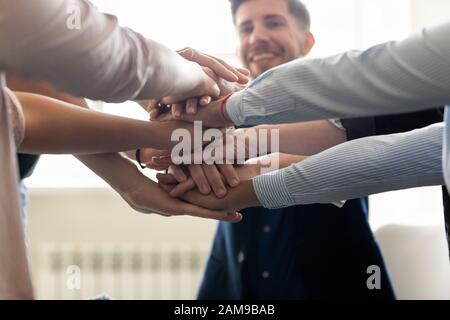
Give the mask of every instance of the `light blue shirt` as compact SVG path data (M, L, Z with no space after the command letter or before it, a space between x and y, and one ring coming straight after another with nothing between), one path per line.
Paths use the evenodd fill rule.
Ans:
M333 118L346 118L412 112L450 104L450 22L440 26L424 30L419 34L398 42L391 42L373 47L363 52L352 51L324 59L296 60L268 71L255 80L247 89L232 96L226 105L227 113L236 125L275 124ZM360 178L366 181L358 186L367 194L401 188L442 183L442 164L438 174L435 167L428 168L426 159L421 163L413 163L415 153L436 155L439 151L439 162L442 162L442 139L444 129L442 125L430 129L412 133L411 138L404 134L391 136L388 143L391 148L383 154L370 147L364 149L365 154L358 160L366 163L365 167L354 166L354 157L339 158L347 163L339 170L351 170L357 167L362 170ZM270 174L253 178L253 185L262 204L269 208L277 208L289 205L316 202L328 202L362 196L358 190L350 190L349 177L344 171L341 175L333 170L337 162L329 157L338 155L333 153L324 158L316 156L309 160ZM387 160L378 164L391 165L401 163L406 170L391 174L405 175L402 184L392 184L392 179L379 179L380 168L368 165L375 156ZM445 180L450 183L450 169L448 161L448 140L450 133L446 125L443 164ZM360 146L353 142L341 147L340 151L355 156L362 153L354 148ZM364 139L364 144L387 145L375 137ZM333 181L344 179L332 192L325 192ZM310 171L328 173L320 178L309 174ZM407 152L402 143L407 143L411 151ZM322 196L313 197L311 190ZM403 153L396 152L396 148L403 148ZM416 177L417 169L421 175L421 180ZM450 120L448 113L445 119L448 125ZM430 179L424 179L429 169ZM345 197L336 199L333 193Z

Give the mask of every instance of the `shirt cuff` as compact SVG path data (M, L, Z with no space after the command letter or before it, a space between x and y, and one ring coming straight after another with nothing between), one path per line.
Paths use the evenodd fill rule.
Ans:
M294 200L288 190L284 177L284 169L275 172L262 175L256 177L252 179L254 189L259 201L263 207L270 209L276 209L295 205Z
M240 126L244 124L245 123L245 119L243 109L243 103L242 103L244 92L242 91L234 94L227 100L226 105L226 111L228 116L236 126Z

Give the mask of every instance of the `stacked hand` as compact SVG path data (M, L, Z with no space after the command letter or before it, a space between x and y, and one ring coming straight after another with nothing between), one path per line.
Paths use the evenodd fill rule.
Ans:
M166 193L167 189L159 187L155 182L142 175L130 181L131 184L127 192L119 192L126 202L135 210L144 213L156 213L167 217L174 216L187 215L204 218L233 222L238 222L242 219L242 215L234 210L209 209L205 206L198 205L190 203L171 197Z
M221 164L190 164L179 166L173 165L170 150L141 149L141 162L150 168L157 170L169 170L164 174L160 172L157 176L161 189L165 190L173 198L179 198L199 207L226 212L234 212L238 209L258 204L256 197L250 185L253 177L260 174L259 164L248 164L237 166L225 162ZM249 71L242 69L237 69L230 66L221 60L198 52L190 48L178 51L184 58L197 63L201 65L206 76L204 86L197 88L188 98L184 95L165 97L161 99L141 102L142 106L149 112L151 121L163 121L181 120L191 122L202 119L204 125L210 127L223 128L232 124L222 105L226 96L243 89L248 80ZM225 139L221 141L214 141L213 144L223 144L224 149L226 149ZM227 216L223 219L236 222L238 218ZM249 192L241 192L247 188ZM237 144L234 140L233 147Z
M227 95L234 92L242 90L248 81L249 71L241 68L234 68L222 60L197 51L191 48L186 48L178 51L181 56L190 61L197 63L202 67L204 74L204 80L193 91L180 95L170 96L157 100L152 100L140 101L141 106L149 112L152 120L156 119L163 113L170 111L175 119L179 119L184 112L191 115L195 115L197 111L197 106L205 106L211 103L211 101Z
M167 173L157 173L158 182L161 188L168 192L171 197L178 198L201 207L216 210L224 210L228 212L233 212L242 208L257 204L255 195L250 187L251 179L256 176L261 174L261 162L257 159L247 161L244 165L221 164L205 164L173 165L170 160L170 156L162 155L169 152L151 149L144 149L142 160L147 167L158 170L166 170Z

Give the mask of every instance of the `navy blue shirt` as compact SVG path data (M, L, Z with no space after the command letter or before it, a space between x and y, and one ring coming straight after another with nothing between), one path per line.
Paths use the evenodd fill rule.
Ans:
M371 231L366 218L367 208L367 199L349 200L342 209L330 204L322 204L292 207L276 210L270 210L262 208L251 208L243 210L244 220L236 225L220 221L199 293L198 299L286 299L367 298L394 299L394 293L380 251ZM366 284L368 277L367 268L372 265L378 265L381 270L381 290L369 290Z
M329 205L322 204L293 207L275 210L260 208L243 209L244 217L242 222L235 224L220 222L216 234L198 295L198 299L321 299L325 298L394 299L395 297L381 253L367 221L368 209L367 198L348 201L342 209ZM407 131L441 121L443 115L437 111L426 111L407 115L361 118L342 121L350 140L366 136ZM366 283L368 277L367 268L372 265L378 265L381 270L381 290L368 290Z

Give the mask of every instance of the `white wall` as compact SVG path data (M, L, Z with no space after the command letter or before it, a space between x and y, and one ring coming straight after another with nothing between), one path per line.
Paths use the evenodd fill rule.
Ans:
M416 31L423 27L430 26L437 24L446 22L450 22L450 1L446 0L411 0L411 5L412 29Z

